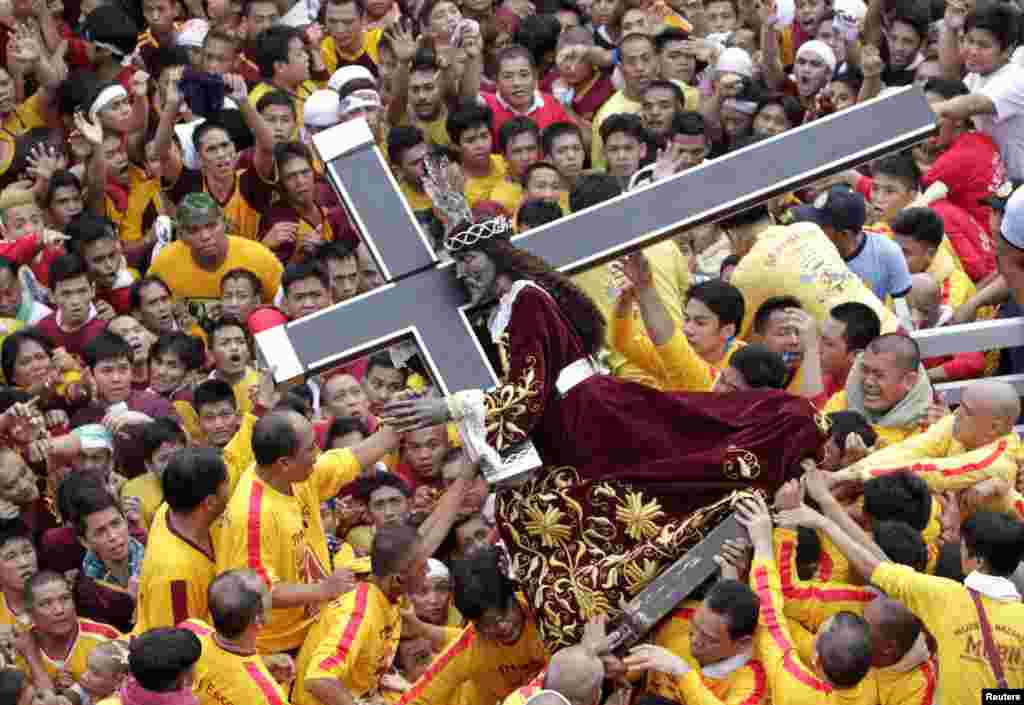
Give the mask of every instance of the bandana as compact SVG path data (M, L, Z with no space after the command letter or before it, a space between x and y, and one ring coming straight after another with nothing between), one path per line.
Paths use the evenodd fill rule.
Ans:
M210 195L204 192L194 192L185 196L180 203L177 214L178 221L183 226L187 227L191 225L206 223L215 218L220 216L220 207Z
M142 687L133 677L129 676L121 687L119 695L123 705L198 705L199 701L190 688L167 692L160 692L150 691Z
M114 448L113 437L109 430L100 424L87 424L78 427L71 432L78 437L83 450L88 450L105 449L113 452Z
M330 90L317 90L307 97L304 104L303 119L306 126L324 128L338 124L341 120L342 114L340 108L341 102L337 92Z
M127 91L121 84L115 84L104 88L94 100L91 105L89 112L90 121L95 122L97 113L108 106L117 99L129 97Z
M430 579L439 578L446 579L450 578L450 571L442 562L434 558L428 558L426 566L425 578Z
M797 57L809 53L813 54L820 58L828 65L830 72L834 72L837 65L837 60L835 55L831 48L821 40L813 40L803 43L797 53Z
M340 92L346 84L354 80L366 80L370 81L376 85L377 81L368 69L359 65L349 65L340 68L333 73L328 82L328 88L335 91Z

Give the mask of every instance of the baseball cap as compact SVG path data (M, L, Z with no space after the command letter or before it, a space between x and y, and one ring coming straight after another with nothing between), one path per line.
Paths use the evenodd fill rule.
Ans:
M1001 233L1004 239L1014 247L1024 250L1024 189L1018 188L1007 200L1001 227Z
M799 207L793 210L794 222L812 222L820 226L845 231L861 231L866 221L866 205L862 195L844 185L835 185L815 199L813 205Z

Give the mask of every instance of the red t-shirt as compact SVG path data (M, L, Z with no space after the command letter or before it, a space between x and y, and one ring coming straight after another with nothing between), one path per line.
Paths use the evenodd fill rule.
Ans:
M955 139L948 149L938 158L922 179L922 184L926 188L939 180L949 188L948 200L967 211L989 235L991 207L981 202L995 192L1006 178L1006 171L998 150L991 137L980 132L966 132Z
M551 124L570 120L564 108L552 95L538 91L541 100L541 104L525 114L542 130ZM499 101L496 93L482 93L483 98L493 113L492 127L493 143L493 149L497 154L500 150L498 136L502 126L509 120L516 116L503 102Z
M106 329L107 322L95 317L86 323L83 327L72 333L65 333L56 323L56 311L39 321L36 328L52 342L55 347L63 347L71 354L81 357L85 346L97 335Z

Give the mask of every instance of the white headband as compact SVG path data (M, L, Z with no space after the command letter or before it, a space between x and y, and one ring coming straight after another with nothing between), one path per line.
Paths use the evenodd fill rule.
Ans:
M382 107L382 103L378 93L370 89L361 89L353 92L341 100L340 107L340 115L345 116L359 110L377 110Z
M450 578L450 570L440 561L433 558L428 558L426 566L425 578L430 579L437 578L446 579Z
M97 113L119 98L128 98L127 90L119 84L115 84L103 89L93 102L90 108L89 113L90 121L95 121Z

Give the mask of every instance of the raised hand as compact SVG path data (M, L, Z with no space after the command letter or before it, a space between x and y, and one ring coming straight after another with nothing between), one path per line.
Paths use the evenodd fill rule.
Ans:
M439 425L450 420L450 412L446 400L442 398L417 398L394 401L384 407L381 414L381 421L387 425L391 426L399 433L404 433L423 428Z
M131 92L133 96L138 98L140 97L144 98L148 95L150 76L146 71L138 70L133 75L131 83Z
M797 508L780 512L776 515L776 520L779 526L795 528L801 526L814 529L821 529L824 523L824 516L804 504Z
M741 538L734 540L729 540L724 543L719 554L715 556L714 560L720 569L722 578L744 581L749 573L750 562L752 557L752 547L748 539Z
M114 319L117 315L115 310L109 302L99 299L98 299L93 303L96 307L97 318L108 322Z
M796 508L803 502L804 490L800 480L796 479L792 479L783 484L777 491L774 498L774 507L776 511Z
M620 260L622 272L627 279L636 289L641 291L648 288L653 285L653 276L649 261L645 254L641 251L637 251L625 256Z
M628 656L623 659L623 663L631 671L653 671L679 677L687 674L692 669L681 657L663 647L650 644L640 644L631 648Z
M104 136L103 127L99 121L93 122L88 119L83 112L79 111L74 114L74 123L76 128L79 132L94 149L101 147Z
M338 568L322 582L324 589L326 598L330 600L350 591L355 588L355 578L353 572L345 568Z
M272 250L278 249L284 245L294 243L297 237L298 228L298 224L294 222L281 221L273 225L267 232L262 241L265 246Z
M402 63L406 63L412 59L417 49L417 42L409 29L403 27L401 22L394 22L384 31L384 35L388 38L392 51L395 55L397 60Z
M861 54L861 67L863 75L867 79L871 79L880 77L884 69L884 64L879 49L875 46L870 44L866 44L862 47Z
M606 632L607 620L607 616L602 614L594 617L585 623L582 638L580 643L587 651L590 655L599 657L609 652L609 646Z

